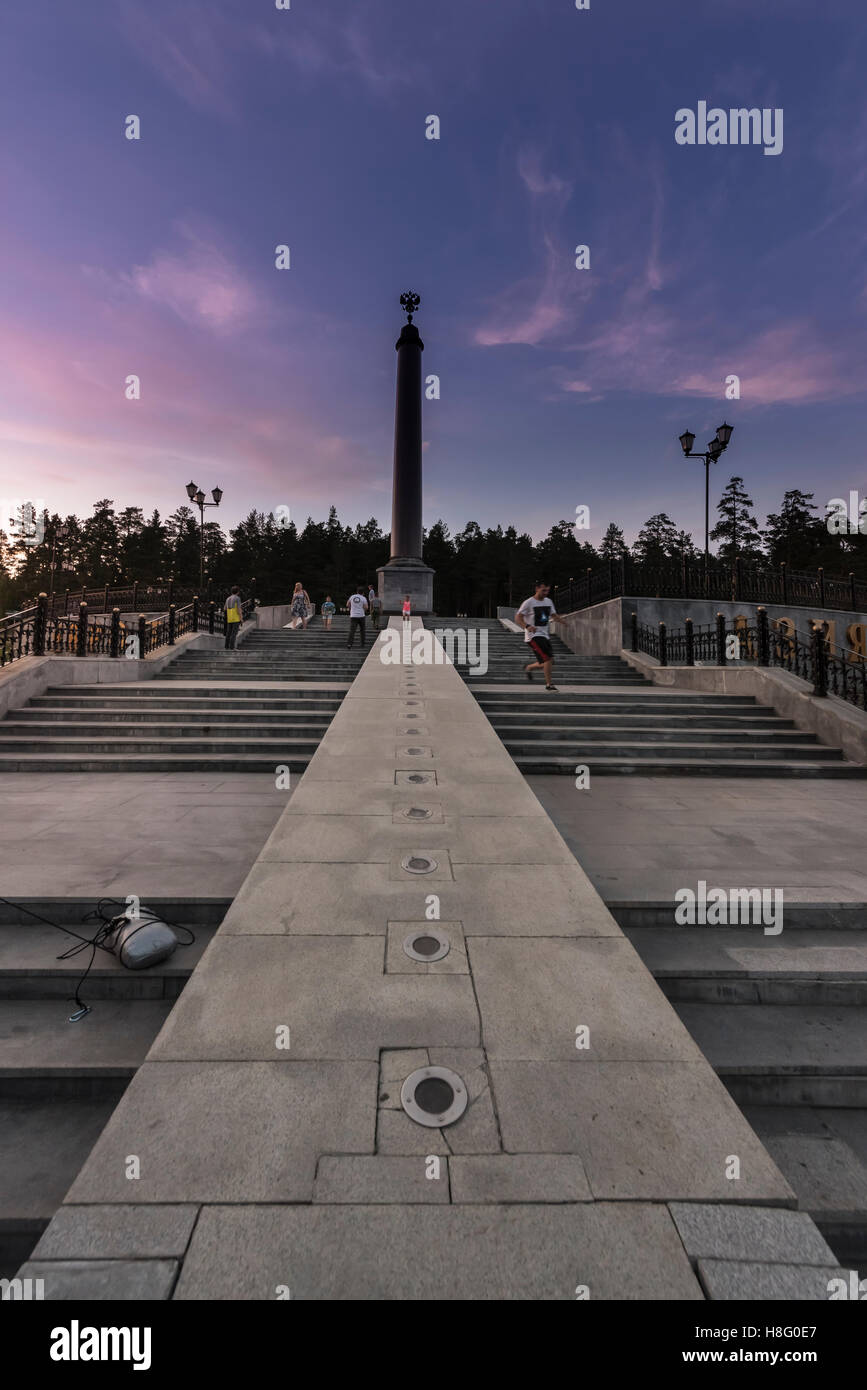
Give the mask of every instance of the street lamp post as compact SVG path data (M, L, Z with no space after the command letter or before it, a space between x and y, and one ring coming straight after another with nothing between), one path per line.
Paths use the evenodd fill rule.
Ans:
M56 555L58 545L58 540L64 541L68 533L68 528L66 524L62 524L55 529L52 538L52 545L50 571L49 608L53 614L53 597L55 585Z
M727 447L734 428L725 422L717 429L715 438L708 443L706 452L692 452L692 446L695 440L695 434L688 430L678 437L685 457L690 458L700 458L704 460L706 477L705 498L705 542L704 565L704 588L707 595L709 580L709 469L711 462L715 463Z
M204 584L204 509L211 506L218 507L223 494L222 490L218 486L212 489L212 502L206 501L205 494L192 480L186 487L188 498L197 504L200 510L200 575L199 588L200 594Z

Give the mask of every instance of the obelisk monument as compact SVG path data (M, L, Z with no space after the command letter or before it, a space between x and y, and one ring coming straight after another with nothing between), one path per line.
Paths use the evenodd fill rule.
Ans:
M409 594L413 614L430 614L433 607L433 572L422 560L422 355L424 345L412 320L420 304L419 295L409 292L401 295L400 302L408 317L396 344L397 362L391 543L391 557L388 564L378 569L379 593L384 614L400 613L405 595Z

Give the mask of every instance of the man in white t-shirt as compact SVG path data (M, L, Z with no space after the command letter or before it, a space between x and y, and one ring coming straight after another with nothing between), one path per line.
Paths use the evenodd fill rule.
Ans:
M556 691L551 679L553 654L549 636L549 623L559 621L553 602L548 596L550 586L538 580L535 585L534 596L524 601L515 614L515 622L525 630L525 643L529 643L536 659L524 667L528 681L532 682L532 672L537 669L544 670L546 690Z
M349 599L346 605L349 611L350 619L350 630L346 648L353 647L356 628L360 630L360 644L363 649L365 642L365 616L368 610L368 603L364 596L360 585L356 592Z

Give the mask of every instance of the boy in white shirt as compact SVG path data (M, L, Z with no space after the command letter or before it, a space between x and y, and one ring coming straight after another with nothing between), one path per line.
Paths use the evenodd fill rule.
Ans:
M529 643L532 650L537 659L524 667L528 681L532 682L532 672L536 669L544 670L546 690L557 691L551 680L553 653L548 635L550 623L559 620L552 600L548 597L550 586L537 580L533 597L524 601L515 614L515 622L525 630L525 643Z
M349 599L347 605L350 617L350 630L346 648L353 647L356 628L360 630L360 644L363 649L365 642L365 616L368 610L368 601L364 598L362 589L360 585L356 592Z

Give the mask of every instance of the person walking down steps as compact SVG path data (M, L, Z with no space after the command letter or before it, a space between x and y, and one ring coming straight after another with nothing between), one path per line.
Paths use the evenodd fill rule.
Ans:
M327 596L321 607L321 614L323 621L325 631L331 631L332 620L336 610L336 606L332 600L330 595Z
M402 607L402 616L405 623L409 622L411 615L411 602L410 597L408 594L404 596Z
M297 626L296 620L300 620L303 630L307 629L308 613L310 602L308 594L299 580L295 585L291 605L291 626Z
M555 692L557 688L552 682L553 653L549 637L549 624L559 620L552 600L548 597L549 586L538 580L534 587L534 596L524 601L515 614L515 622L525 630L525 643L529 643L536 660L523 667L528 680L532 682L534 669L544 670L546 690Z
M240 628L242 618L241 605L241 599L236 587L233 587L224 604L224 609L226 618L225 625L225 638L224 649L235 650L237 634Z
M349 599L347 605L350 617L350 630L346 648L353 648L356 629L359 629L361 649L365 647L365 618L368 608L368 603L364 596L361 586L356 591Z

